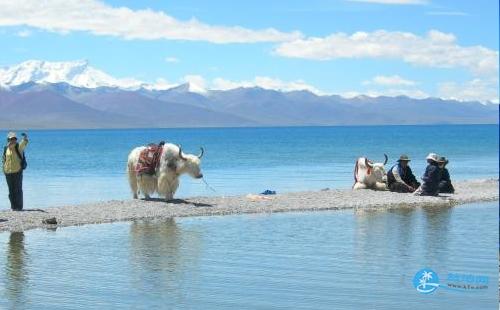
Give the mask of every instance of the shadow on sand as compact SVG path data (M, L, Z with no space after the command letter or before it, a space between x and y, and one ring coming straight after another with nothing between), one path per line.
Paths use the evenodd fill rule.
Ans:
M196 207L214 207L214 205L210 204L203 203L191 202L187 200L181 199L175 199L167 200L160 198L150 198L148 199L144 198L140 200L146 201L161 202L163 202L175 204L181 204L192 205Z
M39 212L46 213L48 212L42 209L24 209L17 212Z

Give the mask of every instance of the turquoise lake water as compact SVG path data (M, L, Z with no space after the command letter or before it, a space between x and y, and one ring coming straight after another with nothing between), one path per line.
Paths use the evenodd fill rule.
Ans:
M449 168L452 178L456 180L472 178L498 178L499 125L441 125L437 126L381 126L272 128L153 129L113 130L77 130L29 131L30 143L27 152L29 166L24 175L25 208L36 208L117 199L127 199L131 198L125 174L125 163L129 152L133 147L163 140L182 145L185 152L198 154L200 145L206 150L202 163L205 179L215 191L210 190L202 181L183 177L177 197L258 193L268 189L283 192L328 188L348 188L352 185L354 163L357 157L365 155L376 161L382 161L384 152L389 155L389 165L393 164L402 152L413 158L411 165L418 178L423 174L425 167L425 156L430 152L441 153L450 159ZM0 183L0 198L3 192L4 199L0 199L0 209L9 208L5 181Z
M498 201L450 208L406 208L382 211L338 211L208 217L178 218L165 221L141 221L0 234L0 309L293 309L498 309ZM427 152L444 153L450 160L449 168L453 179L498 178L498 125L482 126L413 126L185 129L30 131L30 143L27 153L29 165L24 177L25 208L35 208L116 199L131 198L124 172L127 154L134 146L165 140L182 144L185 151L197 153L200 145L206 150L202 165L206 180L217 192L211 191L199 180L183 177L178 197L256 193L268 188L281 192L326 188L350 188L355 157L366 155L375 160L382 160L385 152L393 163L402 152L413 158L411 165L417 177L423 174ZM420 294L412 284L415 273L424 268L429 268L439 275L439 283L444 285L460 276L458 284L470 285L475 277L488 280L486 287L473 291L455 291L441 287L429 295ZM6 182L0 182L0 209L8 208Z
M7 309L320 309L498 309L498 202L447 208L407 208L382 211L336 211L183 218L162 221L121 223L61 228L55 231L41 230L0 234L0 308ZM439 275L439 283L445 285L459 275L464 278L455 284L468 284L472 276L487 279L486 287L472 291L453 291L441 287L429 295L418 293L412 283L413 277L421 268L429 268Z

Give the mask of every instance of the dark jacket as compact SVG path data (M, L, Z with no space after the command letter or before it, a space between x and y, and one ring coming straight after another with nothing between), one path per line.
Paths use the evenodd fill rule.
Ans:
M441 170L438 165L437 163L433 162L426 167L426 170L422 178L423 182L422 187L422 194L425 195L435 195L438 193L439 189L439 184L441 177Z
M454 188L451 182L450 175L448 169L444 168L442 168L441 171L441 178L439 184L439 192L442 193L454 193Z
M451 183L450 175L448 170L447 168L443 168L442 170L441 168L441 177L440 181L446 181Z
M390 168L387 174L387 179L389 187L392 183L396 182L396 180L394 176L393 169L397 167L397 171L402 180L408 185L413 186L413 183L414 184L418 183L410 167L408 166L407 165L404 169L399 163Z

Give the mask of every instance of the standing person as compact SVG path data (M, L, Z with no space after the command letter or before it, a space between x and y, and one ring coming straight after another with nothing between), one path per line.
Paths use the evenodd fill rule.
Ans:
M11 209L15 211L21 211L23 208L23 198L22 183L23 169L25 168L24 151L28 142L27 134L22 134L23 138L19 144L17 141L16 132L9 132L7 136L7 144L4 148L3 157L3 168L9 191L9 198L11 205Z
M441 178L441 172L438 165L438 160L439 158L437 154L433 153L429 153L426 158L428 165L424 174L422 178L423 182L419 190L414 193L422 196L436 196L439 191L439 182Z
M441 176L439 184L439 192L442 193L454 193L454 188L451 182L450 175L448 170L446 166L449 161L444 157L440 157L438 161L438 165L441 170Z
M398 160L396 165L392 166L388 171L387 176L388 186L390 191L394 192L405 193L412 193L421 185L416 179L409 165L410 160L408 156L403 154Z

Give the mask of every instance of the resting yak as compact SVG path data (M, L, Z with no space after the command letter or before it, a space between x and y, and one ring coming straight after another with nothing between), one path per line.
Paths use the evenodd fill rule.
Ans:
M358 158L355 164L354 175L354 182L353 189L365 189L367 188L377 190L387 190L386 181L387 176L384 167L388 160L387 154L384 154L385 159L384 163L374 163L365 157Z
M140 191L148 200L153 193L157 192L160 197L165 197L166 200L171 200L179 186L179 176L182 174L188 174L192 177L198 179L203 177L200 166L200 160L204 152L202 147L200 155L184 154L181 148L182 147L169 143L163 145L159 155L159 162L153 174L139 173L137 169L139 160L141 153L148 147L144 146L134 148L130 153L128 157L127 168L128 177L130 186L134 199L137 199Z

